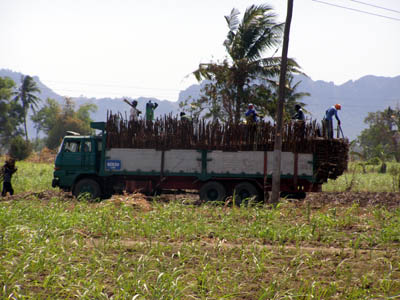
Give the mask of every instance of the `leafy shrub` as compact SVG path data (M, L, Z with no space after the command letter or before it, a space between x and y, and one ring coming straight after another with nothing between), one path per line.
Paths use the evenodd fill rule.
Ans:
M369 165L377 166L380 165L381 161L378 157L374 157L370 159L369 159L367 163Z
M17 160L23 160L27 158L32 153L32 149L33 149L32 145L29 141L25 141L21 136L17 136L17 137L12 138L10 142L10 156L16 159Z

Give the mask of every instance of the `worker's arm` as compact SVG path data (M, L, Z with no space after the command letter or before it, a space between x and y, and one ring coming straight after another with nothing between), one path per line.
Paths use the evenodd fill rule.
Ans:
M133 106L127 99L124 99L122 100L130 106L133 107Z
M339 126L341 123L341 122L338 116L337 111L336 109L334 114L336 119L338 123Z

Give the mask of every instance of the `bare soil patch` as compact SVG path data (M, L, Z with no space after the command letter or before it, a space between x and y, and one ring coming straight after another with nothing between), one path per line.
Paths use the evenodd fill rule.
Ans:
M311 204L313 208L318 208L326 205L339 206L346 206L356 204L362 207L371 206L382 206L396 208L400 206L400 193L388 192L322 192L318 193L307 193L305 200L292 200L302 204L306 202ZM99 205L106 203L113 203L117 205L125 204L135 206L147 211L151 210L151 202L155 200L164 202L177 201L187 201L187 203L200 205L202 203L199 199L198 195L193 193L169 194L163 194L156 197L146 196L140 193L135 193L129 194L128 193L121 195L114 195L110 199L102 201ZM27 192L16 194L12 196L0 197L0 201L19 200L33 197L45 201L55 197L68 201L76 199L68 192L64 192L60 190L46 190L38 192Z
M351 205L355 203L363 207L371 205L371 206L375 206L396 207L400 206L400 193L388 192L344 192L334 193L323 192L319 193L308 193L305 201L308 201L312 204L317 206L320 205L325 205L329 204L334 205Z

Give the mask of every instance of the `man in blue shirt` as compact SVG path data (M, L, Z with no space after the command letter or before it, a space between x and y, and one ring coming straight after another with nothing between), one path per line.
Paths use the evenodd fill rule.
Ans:
M333 117L334 115L336 119L339 127L341 124L341 122L337 114L337 111L342 109L340 104L335 104L335 105L331 107L327 110L326 111L324 119L326 130L327 128L328 138L333 138Z
M248 110L245 114L247 122L250 123L257 122L257 114L255 110L254 111L254 106L251 104L248 105Z

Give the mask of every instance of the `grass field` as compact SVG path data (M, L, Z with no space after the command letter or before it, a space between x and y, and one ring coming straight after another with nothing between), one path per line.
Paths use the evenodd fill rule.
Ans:
M349 170L344 174L335 180L329 180L328 183L323 185L323 191L332 192L342 192L351 187L351 191L360 192L400 192L400 163L388 163L387 173L379 173L379 167L375 166L366 166L366 173L364 173L362 168L359 163L354 162L349 164Z
M169 202L160 197L147 201L138 195L117 197L98 203L77 200L50 189L52 166L44 164L17 163L18 171L13 181L16 192L22 195L12 200L0 201L0 299L400 299L400 206L386 203L372 205L356 200L361 194L325 194L312 195L301 202L282 201L276 208L257 206L240 208L208 205L194 205L192 200L181 196L171 197ZM375 180L369 191L378 192L385 183L389 193L395 187L390 180L378 179L388 174L373 173ZM348 187L348 179L338 178L345 183L329 182L323 189L342 191ZM360 173L358 185L353 182L353 189L362 191L370 180ZM388 197L397 198L396 194L379 194L382 199ZM46 195L28 194L32 191L47 191ZM342 197L355 197L349 201L338 204Z

